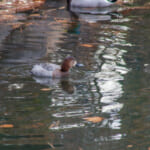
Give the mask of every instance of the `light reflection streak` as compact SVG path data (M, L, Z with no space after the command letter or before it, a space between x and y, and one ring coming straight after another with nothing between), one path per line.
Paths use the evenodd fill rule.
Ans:
M132 44L128 43L127 43L125 39L126 35L125 31L129 31L129 28L125 26L114 25L110 26L103 26L103 27L107 32L107 28L115 30L117 29L118 35L114 35L115 31L113 31L108 34L102 33L107 36L101 36L100 41L103 42L107 42L109 46L101 45L97 51L95 55L95 59L96 57L98 64L100 55L103 59L103 61L101 65L101 70L97 73L95 75L98 87L99 87L102 97L100 98L100 102L104 104L102 107L102 113L105 113L110 115L109 120L104 122L112 129L120 129L121 127L121 120L119 117L119 113L120 111L123 107L123 103L117 101L123 94L124 93L121 82L120 81L124 80L124 75L128 73L129 69L126 66L126 64L123 58L123 56L126 51L121 49L117 48L118 44L120 46L132 46ZM115 136L114 139L119 139L122 137L120 136Z

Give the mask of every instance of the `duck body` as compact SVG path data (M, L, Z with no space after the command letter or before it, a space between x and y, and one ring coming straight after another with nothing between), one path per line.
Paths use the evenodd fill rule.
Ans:
M67 0L68 4L69 5L73 7L106 7L110 6L116 2L118 0Z
M74 66L76 65L76 61L74 57L66 57L61 66L55 64L47 63L43 63L34 65L31 71L31 72L34 76L41 77L45 77L60 78L68 75L69 74L69 70Z
M34 65L31 71L33 75L40 77L53 77L56 72L59 72L60 68L60 66L55 64L43 63L39 64L36 64L35 67Z

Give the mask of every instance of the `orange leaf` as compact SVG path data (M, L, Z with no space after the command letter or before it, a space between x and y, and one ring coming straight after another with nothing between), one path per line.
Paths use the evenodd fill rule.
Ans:
M94 46L91 44L80 44L80 46L86 47L90 48Z
M4 125L0 125L0 128L13 128L15 126L12 124L2 124Z
M50 91L52 89L48 88L43 88L39 90L43 91Z
M95 123L101 122L104 118L96 116L94 117L89 117L83 118L84 120Z

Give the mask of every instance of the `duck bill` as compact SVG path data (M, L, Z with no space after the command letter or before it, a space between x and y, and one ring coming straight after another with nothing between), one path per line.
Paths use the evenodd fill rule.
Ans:
M83 67L85 65L78 63L77 62L75 66L78 67Z

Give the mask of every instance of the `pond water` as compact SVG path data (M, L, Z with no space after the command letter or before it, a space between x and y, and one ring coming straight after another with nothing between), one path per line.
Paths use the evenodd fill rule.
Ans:
M126 149L143 150L150 150L150 88L150 36L150 10L141 9L130 11L124 14L120 13L115 14L113 13L100 15L96 14L83 14L78 13L74 15L65 9L65 1L56 1L52 0L46 2L45 6L40 10L32 14L19 14L25 16L26 20L21 20L25 25L17 29L11 30L9 25L1 23L1 35L5 35L5 38L1 38L0 45L0 150L47 150L51 149L72 150L122 150ZM64 58L69 55L74 56L80 64L84 64L84 67L72 68L69 78L61 79L53 79L36 78L31 75L30 71L33 65L37 63L46 62L60 64ZM86 121L84 117L96 117L94 116L103 117L102 121L97 123ZM136 5L140 6L144 4L142 1L136 1ZM5 31L6 28L10 30Z

